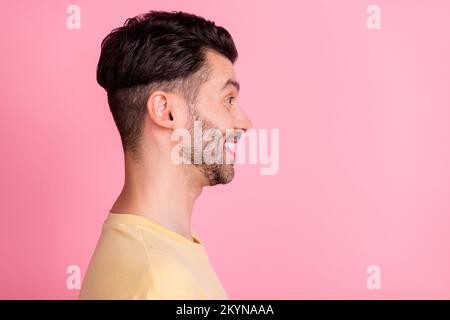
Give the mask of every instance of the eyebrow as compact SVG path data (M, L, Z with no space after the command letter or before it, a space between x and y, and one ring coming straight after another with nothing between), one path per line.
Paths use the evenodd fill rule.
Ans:
M239 92L240 88L240 86L239 82L236 81L231 79L228 79L223 86L221 90L224 90L227 86L231 85L235 87L238 92Z

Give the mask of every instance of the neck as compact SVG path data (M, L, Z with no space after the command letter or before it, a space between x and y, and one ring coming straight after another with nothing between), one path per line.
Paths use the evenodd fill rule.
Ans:
M112 212L119 213L129 213L143 216L159 224L164 227L181 235L192 241L191 224L192 212L196 198L199 196L202 190L202 185L194 182L193 176L189 172L188 168L183 165L176 165L167 160L167 158L161 154L150 157L143 155L139 162L134 161L131 156L125 153L125 180L123 188L120 194L111 209Z

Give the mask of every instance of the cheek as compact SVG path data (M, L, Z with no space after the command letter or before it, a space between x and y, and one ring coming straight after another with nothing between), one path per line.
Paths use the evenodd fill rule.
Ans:
M208 101L200 106L198 109L200 116L210 122L211 125L217 128L221 129L232 128L232 117L230 113L226 107L222 102L216 100L208 99Z
M228 128L232 128L233 123L232 122L232 118L228 110L223 105L219 105L214 112L212 112L209 118L209 120L213 126L219 129L224 130Z

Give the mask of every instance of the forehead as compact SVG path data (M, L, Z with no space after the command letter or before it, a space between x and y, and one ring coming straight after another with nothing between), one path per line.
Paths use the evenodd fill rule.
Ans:
M209 66L210 76L209 81L213 85L222 85L229 79L236 80L235 72L233 64L227 58L222 55L211 50L208 50L206 54L206 59Z

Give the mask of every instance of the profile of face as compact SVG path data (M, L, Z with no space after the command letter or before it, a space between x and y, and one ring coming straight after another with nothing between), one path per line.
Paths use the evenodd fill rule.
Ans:
M199 170L203 176L205 185L227 184L234 178L235 145L239 139L239 135L234 134L250 129L252 125L250 120L238 102L239 84L236 78L234 67L232 63L225 57L210 50L206 54L206 60L209 67L209 75L208 80L203 83L199 89L195 105L192 109L189 126L190 135L194 138L194 122L201 123L202 132L206 132L209 129L215 129L222 134L223 142L220 146L223 147L222 153L224 158L224 162L211 164L203 163L193 163L194 170ZM194 159L194 152L204 153L208 145L202 144L202 150L197 150L192 142L190 159Z
M148 113L156 126L152 126L147 135L154 137L162 137L159 143L166 145L173 150L178 143L174 143L170 134L177 130L189 133L187 142L183 140L183 157L186 161L187 167L191 181L193 180L204 186L230 183L234 176L235 146L241 134L252 127L250 120L237 101L240 85L236 78L233 64L225 56L208 49L205 53L205 66L198 72L203 75L198 87L194 101L191 105L180 91L169 92L162 90L154 91L150 96L147 103ZM207 161L203 156L208 153L211 146L215 147L213 153L220 153L220 161ZM204 142L204 135L208 132L214 131L213 143ZM198 81L198 78L194 77L188 81ZM218 135L221 143L216 144ZM201 140L200 144L196 143L196 139ZM196 136L199 130L202 136ZM200 155L200 161L195 160ZM173 162L172 158L167 159Z

